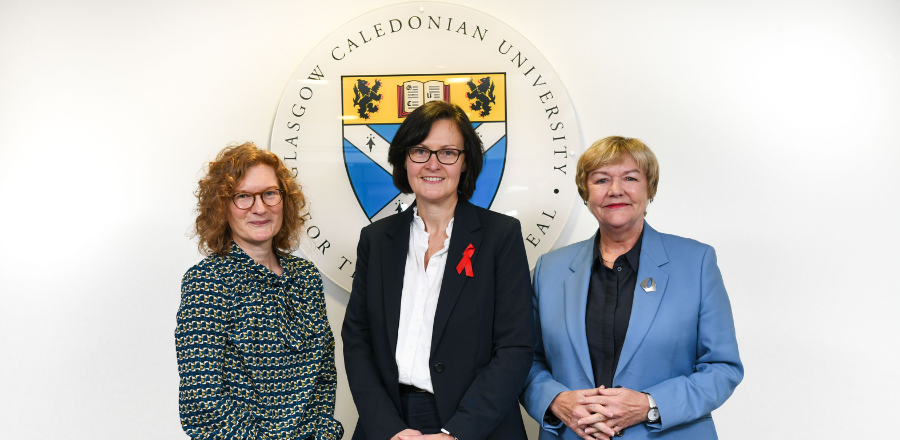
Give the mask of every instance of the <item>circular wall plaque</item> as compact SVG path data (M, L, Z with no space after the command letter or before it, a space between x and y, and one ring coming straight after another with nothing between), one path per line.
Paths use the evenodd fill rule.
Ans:
M393 186L387 149L402 120L415 108L430 100L444 100L463 107L485 144L485 162L472 203L519 219L530 265L551 248L566 222L578 190L573 182L575 151L582 144L569 96L550 64L523 36L498 19L467 7L435 2L412 2L385 7L365 14L345 24L322 41L302 63L285 90L274 121L270 147L296 175L308 200L311 217L305 228L313 246L305 252L322 273L347 290L351 288L359 230L374 221L404 210L414 201L414 194L403 194Z

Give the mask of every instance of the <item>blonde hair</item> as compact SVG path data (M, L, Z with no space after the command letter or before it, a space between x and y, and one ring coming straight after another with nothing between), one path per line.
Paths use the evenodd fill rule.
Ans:
M577 163L575 179L579 194L583 200L587 201L589 194L587 187L588 176L594 171L609 165L617 164L624 160L626 155L632 158L647 179L648 201L652 202L656 194L659 180L659 166L656 156L648 146L638 139L618 136L611 136L599 140L594 143L582 154Z

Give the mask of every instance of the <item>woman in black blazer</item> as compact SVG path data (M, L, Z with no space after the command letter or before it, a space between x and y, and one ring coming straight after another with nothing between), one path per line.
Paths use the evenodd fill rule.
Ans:
M516 219L478 207L469 202L483 164L483 146L466 115L459 107L439 100L418 107L402 124L392 142L388 155L396 187L405 193L415 193L417 202L405 211L375 222L362 230L358 246L357 267L342 329L345 369L360 418L352 440L438 440L527 439L517 401L532 361L533 345L532 312L532 290L520 225Z

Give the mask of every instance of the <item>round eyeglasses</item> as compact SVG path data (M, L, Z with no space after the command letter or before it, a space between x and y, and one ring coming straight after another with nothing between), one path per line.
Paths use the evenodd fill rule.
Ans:
M442 164L447 165L454 165L459 159L460 155L465 153L465 150L451 149L442 149L434 151L423 147L408 147L407 150L410 160L416 163L426 163L430 159L432 154L436 156L438 161Z
M244 210L249 210L255 203L256 197L260 196L261 202L268 206L275 206L281 203L283 195L286 191L279 189L268 189L261 192L251 193L236 193L232 198L234 205L238 208Z

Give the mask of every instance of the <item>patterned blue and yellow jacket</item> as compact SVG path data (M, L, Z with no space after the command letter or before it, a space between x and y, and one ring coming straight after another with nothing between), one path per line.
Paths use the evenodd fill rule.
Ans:
M339 440L343 435L342 425L333 418L336 382L333 335L326 316L322 280L313 263L290 255L278 257L285 272L281 277L254 261L233 242L231 252L226 256L211 255L187 272L182 281L182 294L175 334L180 384L179 407L183 429L194 439L296 439Z

